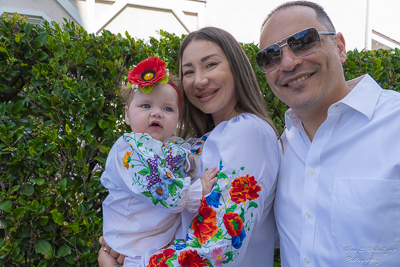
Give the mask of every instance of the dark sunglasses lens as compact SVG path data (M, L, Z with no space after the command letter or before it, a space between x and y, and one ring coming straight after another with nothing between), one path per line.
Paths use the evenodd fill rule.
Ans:
M267 72L271 71L277 67L278 65L279 67L281 57L281 53L279 45L274 45L268 47L257 54L256 59L257 63L260 67L263 72Z
M320 48L321 43L320 42L320 38L319 34L317 30L313 28L310 28L295 34L289 38L288 37L287 43L292 52L297 56L301 57L304 56L308 55L316 51Z

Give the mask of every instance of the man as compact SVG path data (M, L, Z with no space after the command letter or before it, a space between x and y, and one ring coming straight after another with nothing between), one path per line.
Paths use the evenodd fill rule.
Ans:
M283 4L271 12L262 25L259 54L256 61L264 71L268 82L274 94L290 107L286 114L286 129L282 137L284 143L275 203L275 215L280 238L282 266L331 266L335 267L352 266L400 266L400 140L400 94L391 90L383 90L368 74L346 83L341 65L346 59L345 41L342 33L336 33L331 21L323 9L315 3L298 1Z

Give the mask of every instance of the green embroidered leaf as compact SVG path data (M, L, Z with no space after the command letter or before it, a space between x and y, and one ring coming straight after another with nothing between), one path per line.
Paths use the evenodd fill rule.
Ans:
M175 183L170 184L168 186L168 190L171 196L174 196L175 195L177 190L176 191L176 187Z
M225 263L224 264L229 262L233 260L234 253L232 252L234 251L229 251L224 254L228 257L221 263Z
M227 177L226 173L223 172L219 172L217 175L218 178L221 179L228 179L228 175Z
M177 259L177 255L174 254L172 257L166 260L166 264L171 267L174 267L173 261Z
M141 193L143 194L143 195L147 197L152 197L152 195L150 191L145 191Z
M243 170L246 168L244 167L239 168L242 170Z
M182 181L175 179L174 182L174 184L177 184L175 185L182 189L183 188L183 184Z
M188 247L199 248L203 247L199 244L198 238L194 238L196 239L192 239L194 240L192 241L186 245Z
M236 174L236 171L234 170L233 169L232 174Z
M162 201L158 201L165 207L167 207L167 202L166 204L165 200L160 200Z
M226 211L226 213L230 212L234 212L236 210L237 206L236 202L235 204L229 207Z
M144 176L145 175L149 174L149 173L148 169L143 169L138 172L139 174Z
M141 142L137 142L137 146L138 148L144 145L143 144L142 142Z
M251 207L258 208L258 204L255 202L250 202L249 205L249 209Z
M243 207L241 207L241 211L240 215L239 215L243 222L245 221L245 215L244 217L245 212Z
M157 205L159 201L160 200L158 200L154 198L153 197L152 201L154 205Z

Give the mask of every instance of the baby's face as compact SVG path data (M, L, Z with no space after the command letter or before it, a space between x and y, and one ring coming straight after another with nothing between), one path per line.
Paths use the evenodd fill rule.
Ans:
M138 88L134 96L126 111L125 116L126 123L131 126L132 131L136 133L147 133L154 138L163 142L174 133L176 128L179 117L179 99L176 91L169 83L161 84L157 83L153 88L150 93L144 93Z

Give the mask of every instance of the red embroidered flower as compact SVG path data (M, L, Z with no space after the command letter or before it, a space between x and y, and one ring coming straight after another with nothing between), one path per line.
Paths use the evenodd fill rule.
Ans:
M233 237L240 235L243 229L243 222L239 215L237 213L229 212L226 214L224 214L223 219L224 224L227 230L229 235Z
M248 173L246 176L242 176L237 178L231 183L232 187L229 193L231 197L232 201L238 204L247 200L252 200L258 198L259 196L257 192L261 191L261 186L257 185L257 181L255 180L254 176L249 177Z
M192 251L193 250L189 250L185 251L182 251L179 256L178 258L178 262L180 266L189 267L195 267L210 266L209 263L205 262L208 260L206 259L204 259L198 254L196 250Z
M147 266L148 267L168 267L168 265L166 263L166 261L174 255L175 251L172 249L166 249L161 253L153 255L151 257Z
M191 226L194 231L194 235L198 238L199 244L202 245L210 238L214 236L218 231L218 228L216 224L217 220L216 216L217 214L212 208L208 206L206 201L204 197L203 199L199 210L199 214L193 219L192 224Z
M136 84L140 86L140 87L144 87L152 85L156 82L160 81L166 74L166 63L158 57L151 57L142 61L133 69L129 70L128 75L128 81L132 84Z

